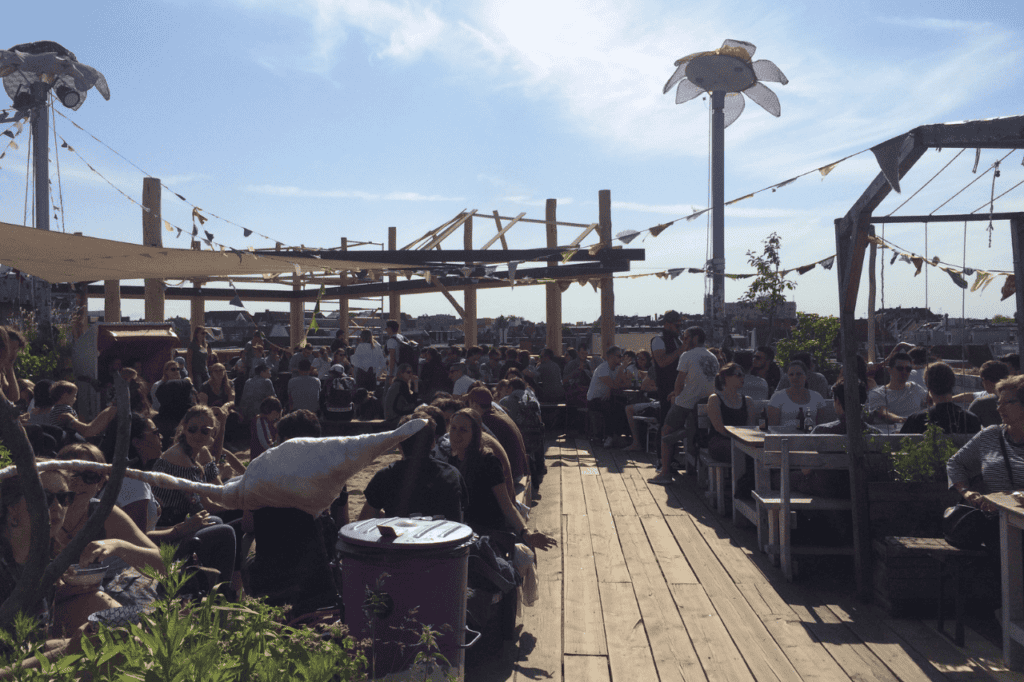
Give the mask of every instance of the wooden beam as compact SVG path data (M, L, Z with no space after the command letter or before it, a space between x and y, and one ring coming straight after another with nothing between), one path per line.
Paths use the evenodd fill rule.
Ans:
M562 321L561 290L557 282L552 282L545 285L546 293L546 344L558 358L562 353ZM556 221L557 199L547 199L545 213L547 221L546 230L547 246L551 248L558 247L558 225ZM557 267L560 259L549 259L547 263L549 267Z
M106 280L103 285L104 293L104 321L108 323L121 322L121 302L120 281L116 280Z
M142 202L143 210L142 214L143 242L145 246L162 247L161 216L161 187L159 178L145 177L144 181ZM165 318L163 283L160 279L146 279L144 283L146 294L144 309L145 321L150 322L163 322Z
M344 333L344 339L346 346L348 343L349 313L350 312L349 303L349 298L343 293L339 297L339 327ZM339 282L341 291L344 292L349 280L348 270L340 274ZM341 243L341 249L343 252L348 250L348 239L342 236Z
M422 242L429 240L456 220L466 211L464 210L450 220L446 221L436 228L428 232L402 248L403 251L412 249Z
M431 284L441 292L449 301L464 320L466 317L466 310L461 306L443 283L436 279L431 279Z
M924 146L935 148L990 148L1007 149L1024 147L1024 116L1008 116L994 119L935 124L920 126L912 131L921 141Z
M478 210L474 209L461 215L443 231L422 248L421 250L428 250L432 249L453 233L467 220L475 214Z
M497 234L482 247L483 251L487 249L496 241L500 239L504 250L508 250L508 245L505 236L509 229L518 222L525 216L525 212L521 213L502 228L501 220L496 209L493 213L497 230Z
M599 223L592 223L572 242L570 243L570 247L577 247L583 240L588 235L599 227Z

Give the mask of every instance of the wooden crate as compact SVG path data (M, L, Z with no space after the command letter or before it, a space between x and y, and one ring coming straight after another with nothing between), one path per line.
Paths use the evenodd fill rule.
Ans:
M873 584L875 601L893 617L924 616L934 618L939 590L939 564L924 551L908 549L899 545L888 543L884 537L873 541Z

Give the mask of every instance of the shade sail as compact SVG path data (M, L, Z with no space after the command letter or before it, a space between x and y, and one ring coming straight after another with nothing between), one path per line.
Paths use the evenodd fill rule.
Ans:
M53 283L141 279L191 279L205 277L320 272L327 270L353 270L409 267L399 263L365 262L357 258L326 261L311 257L291 256L285 251L278 255L253 254L246 251L205 251L143 246L129 243L37 229L0 222L0 263Z

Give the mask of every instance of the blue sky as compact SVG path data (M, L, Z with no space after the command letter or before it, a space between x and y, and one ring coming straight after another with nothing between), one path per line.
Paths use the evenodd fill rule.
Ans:
M58 41L105 74L113 96L107 103L94 90L80 111L58 110L197 206L284 243L329 247L348 240L382 242L393 224L403 245L466 209L542 218L546 198L558 198L558 219L581 223L596 222L598 190L611 190L613 231L648 229L708 205L708 102L700 98L678 106L661 90L679 56L719 47L726 37L751 42L789 77L789 85L769 84L781 100L782 116L776 119L752 103L726 133L726 197L736 198L838 160L922 124L1022 114L1022 15L1014 2L787 2L538 1L445 3L392 0L177 0L61 2L9 7L0 46L45 39ZM747 257L773 230L781 234L785 268L815 262L834 253L833 219L842 216L879 169L869 151L840 164L826 178L815 172L775 192L763 192L726 210L726 272L750 273ZM59 191L64 202L64 229L104 238L141 242L141 212L66 150L61 150ZM975 268L1012 270L1007 226L997 224L990 248L986 222L969 224L928 227L927 254ZM615 281L617 313L651 315L670 309L699 313L705 280L684 273L671 281L652 277ZM704 265L709 214L630 244L648 252L634 274ZM999 302L1001 279L984 291L962 295L946 273L932 269L927 276L927 305L956 317L1013 314L1013 299ZM896 214L928 214L1006 153L983 150L976 174L972 150L965 152ZM57 115L56 131L116 187L140 199L143 174ZM23 224L27 135L0 162L0 220ZM971 212L1024 179L1021 151L1004 160L994 186L990 172L940 211ZM541 286L480 293L479 315L516 314L539 320L544 310ZM818 268L795 278L798 309L825 314L837 313L836 273ZM925 306L926 276L885 258L885 305ZM954 157L956 150L928 153L877 213L890 213ZM562 297L565 321L592 320L599 314L599 295L575 283ZM886 238L910 252L925 254L925 229L919 224L887 227ZM272 244L213 219L206 226L222 244L263 248ZM455 312L440 294L405 297L402 310L413 314ZM164 192L163 216L175 225L190 226L190 207ZM514 246L544 245L543 226L522 224L509 233ZM995 203L996 210L1021 210L1024 185ZM475 221L477 247L494 233L493 220ZM748 284L727 281L726 300L738 299ZM187 240L165 232L165 245L187 247ZM188 314L187 304L168 303L168 314ZM562 244L577 236L575 228L560 228ZM141 303L124 302L128 314L141 315Z

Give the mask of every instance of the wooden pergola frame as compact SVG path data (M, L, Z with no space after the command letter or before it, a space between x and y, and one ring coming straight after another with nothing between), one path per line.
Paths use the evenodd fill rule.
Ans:
M872 149L882 169L845 215L835 221L842 357L844 367L855 367L857 351L855 331L855 311L866 249L874 232L873 224L894 219L873 217L872 213L894 188L899 192L899 182L929 148L1019 149L1024 147L1024 115L986 120L922 126L880 144ZM871 547L866 470L860 407L857 391L845 391L845 410L848 428L851 488L854 510L853 521L857 590L862 599L869 599L871 588L870 558ZM1024 352L1024 265L1021 251L1024 245L1024 213L999 214L1010 222L1015 277L1017 284L1016 299L1018 314L1018 343ZM979 217L951 216L912 216L900 218L900 222L937 222L973 220Z
M525 212L511 218L492 211L496 232L481 249L473 249L473 220L483 216L476 210L466 210L399 249L395 227L389 227L386 251L349 251L350 242L343 238L341 249L312 249L277 246L273 249L251 251L255 256L291 256L324 262L323 272L277 275L271 278L251 275L205 277L192 280L192 286L166 288L161 280L145 280L144 286L123 286L115 279L100 285L82 283L86 296L104 296L106 321L119 321L121 298L145 299L146 320L163 320L165 298L191 300L192 327L202 324L206 300L232 301L236 296L251 301L289 302L292 344L303 338L303 303L317 299L324 285L323 299L339 299L341 328L349 329L349 300L388 294L391 319L400 320L400 298L402 294L442 293L464 320L467 346L477 344L477 290L517 285L544 284L546 289L547 346L561 352L561 294L566 282L596 279L600 281L602 353L614 342L614 309L613 274L630 271L630 262L646 258L642 249L624 249L612 243L610 190L598 192L599 221L587 224L556 220L557 200L547 199L544 219L525 218ZM160 202L160 180L146 177L143 184L143 244L161 247ZM509 249L508 231L518 223L545 224L546 247L530 249ZM331 260L351 262L354 255L371 267L359 271L331 269ZM442 249L442 243L461 228L463 232L463 249ZM559 243L558 227L580 228L579 234L565 246ZM236 288L235 283L284 285L284 289ZM582 241L596 230L600 243L581 248ZM515 271L489 272L496 265L524 265ZM217 282L230 281L230 288L205 286ZM464 297L462 305L452 293L461 291ZM501 251L487 249L500 241ZM351 242L351 246L372 244L368 242ZM372 268L374 261L382 264L380 269Z

